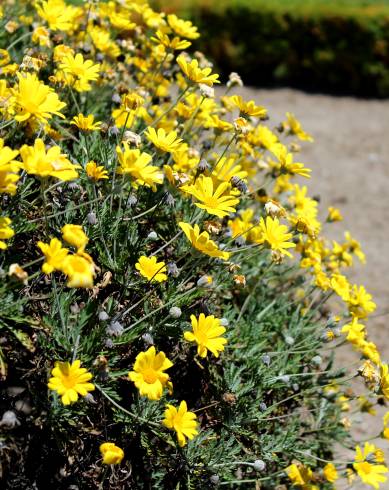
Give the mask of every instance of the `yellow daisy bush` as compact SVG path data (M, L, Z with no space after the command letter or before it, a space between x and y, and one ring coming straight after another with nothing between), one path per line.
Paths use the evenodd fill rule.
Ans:
M5 385L1 421L6 455L2 469L12 487L65 486L76 484L81 488L201 488L263 484L264 488L329 489L339 481L362 482L376 489L386 489L388 471L382 449L367 441L363 448L356 440L354 461L338 461L332 442L351 444L355 414L372 417L389 397L389 365L369 332L369 318L378 306L364 285L350 281L349 269L366 260L361 244L349 232L326 239L327 227L343 228L342 210L329 205L324 211L300 179L312 175L299 153L314 139L290 111L278 125L268 109L234 90L244 84L237 73L221 78L204 55L193 48L200 33L191 21L153 9L146 0L128 1L8 0L1 2L0 75L0 378ZM332 358L332 350L347 342L360 360L346 372ZM367 390L354 392L347 381L358 374ZM389 414L384 415L380 437L389 439ZM37 446L43 456L51 454L43 479Z

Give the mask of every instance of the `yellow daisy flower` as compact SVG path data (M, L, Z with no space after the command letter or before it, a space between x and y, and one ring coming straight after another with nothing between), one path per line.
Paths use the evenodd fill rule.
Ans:
M87 176L92 180L97 182L97 181L105 179L109 179L108 173L106 169L101 165L97 165L95 161L89 161L86 165L85 169L86 171Z
M78 116L74 116L71 122L71 124L77 126L80 130L85 131L96 131L100 130L101 122L98 121L94 122L94 115L92 114L85 116L81 113L79 113Z
M61 400L64 405L68 405L78 400L79 396L84 396L89 392L94 390L95 386L89 382L92 378L92 374L88 372L86 368L81 368L81 360L76 360L71 364L68 362L56 362L55 366L51 373L52 375L48 382L48 388L51 390L56 391L61 398Z
M181 69L186 76L191 82L211 86L216 83L220 83L218 74L211 74L213 68L207 67L202 69L199 66L198 60L194 59L189 62L187 62L184 56L180 55L176 60Z
M102 456L104 464L111 465L120 464L124 456L124 451L113 443L111 442L107 442L100 445L100 452Z
M179 225L194 248L207 255L211 257L219 258L223 260L228 260L230 255L230 254L219 249L217 245L214 241L209 238L208 232L204 231L200 233L200 228L196 223L193 228L190 224L184 222L180 222Z
M92 89L90 82L98 79L100 70L100 64L94 64L92 60L85 60L82 54L78 52L75 56L69 53L63 57L58 67L67 75L71 75L65 78L67 84L73 86L79 92L89 91Z
M62 243L56 238L52 238L49 244L44 243L40 241L37 243L37 247L41 250L45 257L45 261L42 266L42 270L45 274L49 275L55 270L63 271L62 270L64 260L68 254L69 250L62 247Z
M174 365L173 364L162 351L157 354L154 345L145 352L141 352L137 356L133 367L133 371L129 372L128 376L131 381L133 381L141 396L145 396L151 400L159 400L162 396L164 387L171 385L169 375L163 371L165 371Z
M117 173L130 176L135 180L134 185L135 188L144 185L152 188L155 192L156 188L156 184L161 184L163 181L163 174L159 167L151 165L152 156L146 152L142 152L137 149L130 149L127 143L123 141L124 151L117 145L116 150L120 164L118 168Z
M200 202L194 204L199 208L204 209L210 214L216 215L221 218L235 212L236 211L235 207L239 202L239 198L225 192L231 188L230 184L227 182L220 183L214 191L214 183L212 178L201 175L194 184L182 186L180 189L185 192L194 196Z
M67 224L62 227L61 231L63 239L68 243L73 246L79 251L83 251L88 243L89 239L86 235L81 225Z
M176 131L172 131L168 133L162 128L160 128L156 131L153 127L149 127L145 133L145 134L149 141L151 141L155 147L162 151L171 153L176 151L180 149L182 141L182 139L178 138Z
M219 352L224 351L224 345L228 342L225 338L220 336L227 330L220 324L220 319L214 317L214 315L206 316L202 312L198 319L193 315L191 315L192 332L188 331L184 331L184 339L190 342L196 342L198 345L197 352L200 357L206 357L208 350L216 357L219 357Z
M39 139L35 139L34 146L23 145L20 152L23 162L23 167L26 172L41 177L54 177L60 180L66 181L77 179L78 175L77 169L81 166L73 164L67 159L66 155L62 154L60 146L53 146L46 150L43 140Z
M60 111L66 106L66 103L60 101L57 95L52 88L46 85L37 78L36 74L26 73L21 74L17 74L19 81L15 88L11 89L15 99L15 103L16 111L15 120L19 122L23 122L33 117L42 122L46 122L54 114L64 118Z
M135 265L135 268L139 271L142 276L146 278L150 281L162 282L167 280L166 270L167 271L165 263L162 261L157 263L157 258L154 256L151 257L141 256L138 261Z
M286 256L292 257L292 254L286 249L293 248L297 245L289 241L293 235L289 233L286 225L280 224L278 218L273 218L267 215L266 222L262 216L260 220L259 227L261 233L257 241L259 243L263 243L274 251Z
M166 404L165 417L162 423L168 428L176 431L179 446L183 447L186 443L186 438L193 439L198 433L196 416L194 413L187 410L187 405L185 401L181 401L178 409L172 405Z
M0 250L4 250L7 248L7 244L3 240L12 238L13 237L15 233L13 229L9 226L11 224L11 220L7 217L0 217Z

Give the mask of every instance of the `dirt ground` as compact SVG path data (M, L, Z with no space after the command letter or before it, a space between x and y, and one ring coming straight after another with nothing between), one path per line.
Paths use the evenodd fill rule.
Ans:
M252 99L268 108L271 122L276 126L284 117L286 111L293 112L306 130L313 135L315 143L306 143L299 159L312 169L312 178L307 183L311 195L320 195L323 215L329 205L337 206L343 214L344 221L330 225L327 235L341 240L345 230L349 230L353 236L361 242L367 261L366 265L357 264L350 277L354 282L365 285L377 304L377 309L367 323L370 337L379 347L384 361L389 361L389 101L369 100L308 94L291 89L269 90L259 90L245 88L240 91L246 99ZM354 421L354 432L359 441L380 433L384 409L374 417L367 415ZM348 347L338 355L342 367L358 360L357 354ZM376 444L386 449L387 462L389 460L389 444L381 439ZM339 459L350 460L351 454L341 450ZM354 484L350 488L357 490L368 487ZM385 485L389 488L389 481Z

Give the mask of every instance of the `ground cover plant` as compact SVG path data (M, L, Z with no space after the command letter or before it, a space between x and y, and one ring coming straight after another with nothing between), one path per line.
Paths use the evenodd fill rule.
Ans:
M310 90L344 94L354 94L373 97L389 97L389 5L387 1L371 0L311 0L223 0L219 1L205 0L170 1L158 0L158 4L195 21L203 35L197 43L198 49L202 50L216 62L219 69L226 73L232 69L237 70L249 84L263 86L286 85Z
M283 121L273 121L266 108L235 93L243 81L234 72L215 93L219 78L202 53L189 51L199 33L193 23L152 10L146 2L92 2L77 6L57 0L39 2L6 2L1 4L0 133L0 261L1 475L5 488L25 489L38 488L200 488L331 489L341 477L384 489L387 470L382 451L370 442L354 441L350 432L355 413L369 412L389 398L389 373L375 344L367 337L366 320L376 307L365 287L350 283L344 270L365 258L358 242L348 232L339 242L325 239L325 228L342 219L339 209L329 208L323 223L319 221L319 201L309 196L305 183L312 170L299 159L300 144L312 144L313 138L289 112ZM336 348L349 341L356 351L354 366L342 366L335 359ZM334 455L334 442L356 450L354 458L340 461ZM359 375L367 388L351 390L349 382ZM389 416L384 417L381 437L389 438ZM338 298L337 314L330 309L329 298Z

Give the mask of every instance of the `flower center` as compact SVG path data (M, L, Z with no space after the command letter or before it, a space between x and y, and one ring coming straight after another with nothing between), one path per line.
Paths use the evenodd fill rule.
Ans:
M151 368L147 368L142 374L145 382L149 384L152 384L156 382L157 378L157 374L155 370Z

